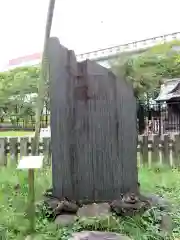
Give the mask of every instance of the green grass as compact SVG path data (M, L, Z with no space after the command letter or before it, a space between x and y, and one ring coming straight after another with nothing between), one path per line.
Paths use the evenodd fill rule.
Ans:
M0 137L18 137L29 136L33 134L33 132L27 131L0 131Z
M70 228L57 228L54 223L49 223L42 215L38 215L36 222L36 229L38 234L36 239L68 239L69 234L73 231L77 230L88 229L112 231L116 231L124 233L131 236L135 240L167 239L159 234L156 221L159 215L158 210L153 210L141 217L131 218L122 218L118 220L102 219L97 219L92 222L87 221L77 223ZM27 182L27 171L18 171L12 168L1 168L0 173L0 234L6 234L6 239L24 240L27 233L28 223L24 213L26 212L27 204L27 193L28 189ZM170 170L167 168L155 168L151 170L145 168L139 170L139 177L143 190L148 192L162 194L176 204L180 206L180 173L176 170ZM42 192L51 186L51 173L50 169L44 169L36 172L36 201L41 200ZM173 233L170 239L180 236L180 210L178 206L176 212L172 212L175 223ZM19 183L22 189L16 193L14 186Z

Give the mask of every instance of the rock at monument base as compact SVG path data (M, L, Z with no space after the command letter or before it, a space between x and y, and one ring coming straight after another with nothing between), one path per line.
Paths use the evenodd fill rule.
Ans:
M143 194L144 196L148 198L152 206L158 207L159 209L163 211L167 211L171 210L171 206L172 207L170 202L164 198L155 194Z
M54 198L50 199L52 198L48 199L49 198L45 199L45 203L52 209L56 209L60 202L58 199L52 199Z
M84 205L80 208L79 209L77 213L77 216L80 217L86 218L91 217L96 217L107 216L111 215L110 210L110 205L107 203L97 203L99 204L94 203L92 204Z
M72 237L68 240L111 240L109 239L114 240L131 240L130 238L121 234L116 233L112 232L106 232L90 231L83 231L81 232L73 233Z
M171 233L173 228L173 224L172 217L168 214L164 214L161 219L161 223L160 227L163 232Z
M55 224L56 224L63 227L64 226L70 225L74 224L74 223L76 220L76 215L66 214L62 214L64 215L58 215L55 220Z

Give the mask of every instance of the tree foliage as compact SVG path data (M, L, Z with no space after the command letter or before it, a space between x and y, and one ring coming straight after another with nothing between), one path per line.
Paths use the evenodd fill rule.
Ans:
M146 92L151 95L158 92L160 87L161 83L167 79L175 78L180 76L180 41L171 41L173 42L161 44L147 50L142 53L129 56L125 56L121 55L119 56L118 60L112 63L112 68L116 74L124 78L129 81L133 84L135 94L137 98L142 98Z
M23 67L21 68L17 68L6 72L0 73L0 99L1 104L8 103L10 102L11 97L14 97L13 102L18 103L24 101L24 100L28 94L37 93L37 82L39 78L39 73L40 71L38 67Z
M25 116L27 117L35 114L34 113L34 112L37 94L37 82L39 78L39 74L40 70L38 66L36 67L23 67L14 69L6 72L0 73L0 116L1 118L7 116L11 118L16 115L16 116L20 118Z
M40 66L38 65L36 66L20 67L12 70L0 73L0 122L7 117L11 119L11 122L15 121L17 122L20 118L28 121L28 119L35 115L35 109L37 104L38 88L38 83L40 76ZM49 86L48 82L46 82L45 91L46 91L45 98L46 105L49 109L49 98L48 96L49 92L48 90ZM13 120L14 117L17 120Z
M119 56L118 60L112 63L112 70L118 75L123 77L132 83L134 88L135 94L138 98L142 98L146 92L151 96L158 93L160 85L165 79L180 77L180 41L172 41L172 42L155 46L155 47L148 49L142 53L138 53L133 55L124 53ZM0 119L7 115L9 117L17 116L17 118L27 118L35 114L36 99L38 91L37 86L40 76L40 66L30 66L26 67L21 67L6 72L0 73ZM49 103L48 90L48 81L46 84L46 102Z

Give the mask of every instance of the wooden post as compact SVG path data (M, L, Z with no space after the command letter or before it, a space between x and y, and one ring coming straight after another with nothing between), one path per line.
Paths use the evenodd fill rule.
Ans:
M142 147L142 152L143 164L147 164L148 162L148 136L146 135L143 136Z
M28 183L29 187L28 198L28 211L27 209L29 220L29 232L30 234L34 234L35 230L35 198L34 179L34 169L38 169L42 168L43 162L43 156L26 156L22 158L19 163L17 169L28 169Z
M139 136L138 134L137 139L138 137L137 146L137 154L138 166L142 166L140 165L144 166L143 165L142 150L141 151L142 145L142 136Z
M169 135L165 134L164 136L164 140L163 153L164 153L163 156L164 154L163 160L163 164L168 165L170 165L169 156Z
M180 135L176 134L174 137L174 142L173 155L174 163L176 167L179 167L180 163L179 161L180 157Z
M152 141L152 162L155 163L159 162L160 157L159 154L159 144L160 142L159 135L154 135Z
M14 164L13 165L17 163L18 161L18 138L16 137L12 137L14 138L10 138L9 141L9 145L10 149L9 151L11 160L10 164Z
M51 158L50 147L50 138L48 138L44 137L43 140L43 155L45 156L44 163L48 165L48 167L51 163L50 156Z
M6 138L0 138L0 165L2 166L6 166L7 164L7 156L6 152L7 140Z
M34 204L35 200L35 196L34 181L34 169L29 169L28 172L28 182L29 186L28 199L29 203L27 204L29 204L28 208L28 212L30 224L29 229L30 233L34 233L35 229L35 202Z
M28 143L29 139L26 137L24 137L20 139L20 158L24 157L22 156L27 156L29 154L28 151Z

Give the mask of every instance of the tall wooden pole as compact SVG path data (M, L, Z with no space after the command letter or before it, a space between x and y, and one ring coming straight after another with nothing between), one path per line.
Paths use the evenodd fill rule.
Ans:
M44 106L44 99L46 90L46 86L48 71L48 65L47 52L47 48L48 40L50 36L51 28L52 24L53 16L55 5L56 0L50 0L48 9L46 25L45 31L44 44L40 73L40 78L38 86L38 96L37 101L36 118L35 131L35 135L32 148L32 155L38 155L39 141L40 125L40 121Z
M49 40L51 29L52 23L54 10L55 6L55 1L57 0L50 0L47 14L47 18L45 31L44 44L40 73L40 79L38 85L38 94L37 101L36 118L35 131L35 135L32 147L32 154L33 156L38 155L39 142L40 124L41 116L43 111L44 105L44 99L46 91L47 76L48 71L48 67L47 50L48 38ZM29 211L30 209L29 216L31 220L30 223L30 230L32 233L35 229L35 221L34 223L35 217L35 210L34 203L35 199L34 192L34 170L30 169L28 178L29 180Z

